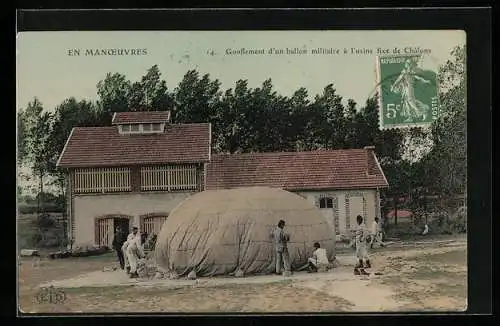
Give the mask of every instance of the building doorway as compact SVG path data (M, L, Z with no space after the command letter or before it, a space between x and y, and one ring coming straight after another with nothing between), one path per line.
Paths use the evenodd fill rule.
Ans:
M113 221L114 227L114 229L115 231L117 227L121 227L119 228L128 235L130 232L129 219L127 218L114 218Z
M114 235L117 225L128 234L129 230L130 217L128 217L121 215L107 215L95 219L95 244L100 246L104 246L111 247Z

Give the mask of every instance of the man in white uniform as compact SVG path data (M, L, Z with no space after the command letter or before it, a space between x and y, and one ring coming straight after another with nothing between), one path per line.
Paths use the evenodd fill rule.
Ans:
M313 256L309 258L308 259L308 263L309 271L307 272L316 272L319 270L327 270L329 265L328 257L327 256L326 249L320 247L320 243L316 242L314 244L315 251L314 249Z
M380 223L378 217L375 217L373 224L372 222L371 237L370 244L370 248L373 248L373 244L376 242L377 243L382 247L386 246L385 245L382 240L383 235L382 234L382 228Z
M138 235L138 228L133 226L132 231L127 237L127 240L123 243L122 248L121 247L124 257L124 261L127 275L128 274L130 274L130 265L128 257L128 253L127 248L130 242L131 243Z
M129 263L130 267L130 277L135 278L139 277L137 270L138 264L138 260L145 257L144 248L144 244L145 238L136 232L136 236L128 242L128 245L126 249Z
M371 268L371 264L369 259L367 250L366 227L363 221L363 217L359 214L356 219L357 220L357 224L355 240L357 265L355 265L354 272L355 275L369 275L363 268Z

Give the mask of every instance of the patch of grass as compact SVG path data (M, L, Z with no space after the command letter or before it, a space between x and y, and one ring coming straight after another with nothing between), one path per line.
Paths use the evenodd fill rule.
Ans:
M420 309L433 310L433 307L428 307L427 299L432 298L437 299L441 298L447 300L466 301L467 295L467 277L466 272L458 272L446 269L446 265L426 262L425 264L417 264L414 260L410 263L414 267L413 271L401 273L393 276L388 276L381 279L381 283L386 285L394 289L396 293L394 297L397 300L411 302L411 307L420 307ZM417 288L412 287L412 284L420 284ZM395 263L398 264L398 259L395 259ZM418 310L417 308L413 309L410 310ZM446 257L454 257L450 255Z
M326 295L322 292L315 290L309 290L303 294L301 289L294 286L291 280L281 280L276 282L265 284L225 284L198 287L189 285L170 287L143 287L131 285L127 286L60 288L68 297L68 302L72 301L76 303L91 301L96 302L102 306L112 298L115 303L139 300L143 304L154 304L165 305L157 302L165 300L169 302L176 301L176 306L190 307L188 311L256 311L256 305L262 306L261 300L279 300L274 302L279 306L270 306L264 309L273 311L286 302L284 308L293 306L295 310L300 306L304 296L309 298L308 301L314 300L318 301L314 306L314 311L324 306L336 311L348 311L354 304L340 297ZM299 311L307 311L306 307ZM309 301L307 306L312 307Z
M408 277L413 278L411 279L426 280L446 279L451 280L462 279L466 279L466 273L462 272L457 272L442 270L425 268L421 267L416 269L413 273L408 273Z
M72 288L58 287L58 290L60 290L67 294L86 294L93 295L98 294L96 295L111 294L119 294L122 292L126 292L135 286L132 284L130 285L115 286L99 287L78 287Z
M425 262L439 264L445 263L449 264L462 265L467 265L467 251L463 248L456 250L451 250L444 253L429 254L425 254L420 256L415 257L414 261L421 262Z
M157 294L166 294L185 293L199 289L228 290L240 293L252 293L258 291L259 287L272 286L286 286L292 284L292 280L288 279L280 280L266 284L253 284L249 283L245 284L232 283L224 284L217 284L205 286L186 285L182 284L170 286L148 287L136 286L135 284L116 286L112 286L94 287L90 286L86 287L64 288L57 288L67 293L90 295L116 296L124 294L128 295L131 290L138 294L146 294L150 295Z

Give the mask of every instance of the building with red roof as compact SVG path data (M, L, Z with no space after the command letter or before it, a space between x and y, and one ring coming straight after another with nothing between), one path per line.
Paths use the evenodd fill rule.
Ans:
M322 212L337 236L345 233L355 226L356 215L365 216L369 224L375 216L380 217L380 202L379 189L389 186L372 147L360 149L325 150L303 152L286 152L227 154L211 154L211 125L207 123L179 124L170 124L170 113L166 111L151 112L123 112L115 113L110 127L74 127L56 165L68 172L68 209L70 237L74 245L94 244L107 245L111 243L114 229L119 226L128 230L134 224L147 233L157 233L173 208L192 194L204 190L259 186L277 187L296 193L314 203Z

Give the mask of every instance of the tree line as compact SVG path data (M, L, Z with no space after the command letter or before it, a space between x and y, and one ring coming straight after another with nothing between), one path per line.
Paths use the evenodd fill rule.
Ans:
M290 96L284 96L274 91L271 79L267 79L259 87L251 88L246 80L237 80L233 88L224 90L218 80L194 70L188 71L175 89L170 89L162 78L158 65L152 66L139 81L131 81L121 73L109 73L96 85L97 101L80 100L70 97L61 102L52 112L47 111L36 97L25 107L18 110L18 162L31 168L32 174L37 178L41 194L46 176L52 176L59 188L64 192L65 176L56 166L56 162L73 127L100 126L110 125L113 112L171 110L173 123L189 123L210 122L212 126L213 151L217 153L227 153L356 148L373 145L391 187L386 194L393 196L415 192L439 194L443 199L443 205L448 205L447 199L465 192L466 165L465 47L457 47L452 52L448 61L440 67L438 75L440 88L441 115L428 130L421 129L405 130L380 130L378 123L379 108L376 94L360 105L349 98L345 103L333 84L326 85L320 94L311 97L306 87L299 88ZM430 135L433 146L420 160L414 161L403 158L405 140L410 139L417 143Z

